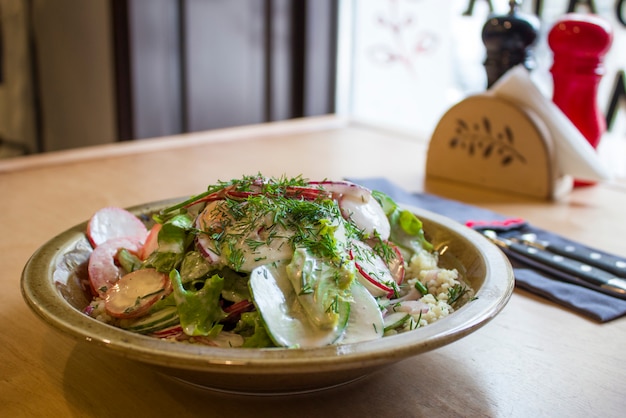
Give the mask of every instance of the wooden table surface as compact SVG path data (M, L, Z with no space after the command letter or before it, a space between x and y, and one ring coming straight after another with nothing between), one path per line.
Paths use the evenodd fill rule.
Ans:
M455 185L424 183L425 142L406 135L352 123L336 117L323 117L117 144L0 161L0 417L37 416L66 417L111 416L341 417L478 416L488 417L585 416L619 417L626 412L626 318L600 324L525 291L517 290L501 314L480 330L450 345L407 360L356 383L313 394L284 397L247 397L214 393L175 382L146 366L106 353L90 351L88 346L65 336L40 321L23 302L19 285L22 268L35 250L54 235L89 218L96 209L109 205L126 206L202 192L208 184L259 172L269 176L299 175L313 179L384 176L410 191L428 191L529 220L533 224L613 253L626 255L626 182L621 180L576 190L556 203L488 192Z

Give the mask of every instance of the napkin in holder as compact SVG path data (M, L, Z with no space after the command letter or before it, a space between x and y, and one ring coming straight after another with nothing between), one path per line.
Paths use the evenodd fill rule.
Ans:
M566 194L571 190L574 178L592 181L606 180L611 177L602 165L595 151L578 130L556 105L544 97L531 80L528 71L521 65L510 70L485 93L468 97L452 107L443 115L432 135L427 155L426 172L427 178L445 179L484 188L545 199L556 199Z

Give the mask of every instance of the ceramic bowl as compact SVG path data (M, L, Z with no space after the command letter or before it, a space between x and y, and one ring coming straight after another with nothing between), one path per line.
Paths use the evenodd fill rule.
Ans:
M478 233L447 218L418 208L410 208L423 222L425 233L438 250L447 247L440 261L444 266L462 268L475 291L477 298L439 321L413 331L368 342L311 349L295 349L273 348L269 349L221 348L182 343L175 343L133 333L102 323L83 314L80 310L89 303L77 279L84 272L90 247L85 235L87 221L53 238L34 253L24 268L21 283L23 297L30 307L43 321L94 349L102 349L138 361L150 364L172 377L197 385L221 391L261 394L296 393L329 388L359 379L385 366L456 341L483 326L503 309L512 294L514 283L512 268L500 250ZM129 208L134 214L145 215L170 205L172 200Z

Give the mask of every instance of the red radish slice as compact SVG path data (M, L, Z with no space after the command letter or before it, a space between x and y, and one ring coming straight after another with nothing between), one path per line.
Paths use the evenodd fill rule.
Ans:
M244 199L261 194L262 192L260 188L256 188L256 190L246 191L235 190L233 187L228 187L219 191L206 196L195 201L191 204L196 204L203 202L208 203L226 199L226 198L243 200ZM288 186L285 191L285 196L294 199L315 200L325 195L324 191L318 188L295 186ZM185 206L189 208L190 204Z
M395 282L399 285L404 281L406 271L405 267L404 258L398 246L395 245L390 242L386 242L386 245L390 247L394 252L395 256L387 260L387 264L391 273L394 278Z
M360 283L375 297L389 296L390 298L394 292L392 287L386 285L371 274L371 270L367 270L361 263L356 263L356 267L359 274L358 278Z
M241 301L234 303L231 305L223 309L225 313L229 314L238 313L242 313L250 310L254 308L254 304L251 301L247 300L241 300Z
M117 207L106 207L97 211L90 219L87 226L87 237L94 248L113 238L130 237L135 237L143 242L147 234L147 229L143 223L133 214L124 209Z
M362 186L346 181L317 181L308 183L311 185L316 185L325 190L332 193L334 198L338 203L344 218L349 219L360 229L367 235L372 236L377 233L381 239L386 240L389 238L391 228L387 217L379 203L372 195L370 190Z
M220 256L210 248L213 245L213 241L209 237L205 235L199 234L196 239L196 247L201 255L211 264L217 264L220 260Z
M124 248L133 253L138 254L141 249L142 244L138 239L125 237L126 238L115 238L107 241L97 246L92 253L89 259L88 268L88 272L90 284L94 293L102 296L120 277L120 269L116 264L115 258L119 250Z
M183 327L179 324L157 331L154 332L150 335L152 335L159 338L168 338L177 337L184 334Z
M377 246L381 245L381 242L377 239L365 240L365 242L375 253L379 254L386 264L390 272L394 279L395 283L399 285L403 283L406 272L404 257L399 247L390 241L386 241L382 244L390 249L384 252L391 251L391 254L387 256L383 255L382 256L383 250L379 250Z
M226 314L227 312L227 317L222 322L227 322L238 319L242 313L251 311L255 309L253 302L246 300L242 300L227 307L223 309Z
M354 195L343 195L338 201L343 217L352 221L357 227L363 231L365 235L371 237L377 234L383 241L389 238L391 229L389 221L381 206L376 199L372 198L365 201Z
M194 336L193 339L195 344L201 344L213 347L230 348L240 347L244 344L244 339L242 335L231 332L223 331L214 337L198 336Z
M234 199L245 199L251 196L258 195L259 193L260 192L252 191L238 191L231 188L229 189L225 189L225 197L228 197Z
M202 213L197 216L195 223L195 227L201 231L220 231L223 227L222 222L228 221L226 215L219 210L220 206L218 202L214 201L207 204ZM201 233L196 236L196 246L198 250L210 263L214 264L220 262L220 257L216 252L211 249L215 247L215 242L208 234Z
M322 188L327 191L331 192L336 195L348 195L353 196L359 199L367 201L371 198L371 191L364 187L354 183L346 181L325 181L312 181L308 183L313 186L318 186Z
M294 199L311 200L309 201L315 200L321 198L331 198L331 193L326 191L319 188L296 186L290 186L286 188L285 195L290 198Z
M147 259L158 247L158 234L162 228L162 224L157 223L152 227L148 233L143 246L140 253L140 258L143 260Z
M225 190L223 189L216 192L210 194L206 196L202 197L190 202L183 207L188 208L192 206L197 204L204 203L212 202L218 200L223 200L225 197Z
M154 303L166 296L171 292L171 284L168 275L159 272L155 269L140 269L125 275L121 278L108 290L104 296L106 313L114 317L127 319L139 317L147 313Z
M355 260L355 264L358 272L357 278L362 285L375 297L387 296L392 297L394 293L395 281L388 267L382 258L375 253L368 245L360 241L353 241L352 245L353 247L350 251L351 258Z

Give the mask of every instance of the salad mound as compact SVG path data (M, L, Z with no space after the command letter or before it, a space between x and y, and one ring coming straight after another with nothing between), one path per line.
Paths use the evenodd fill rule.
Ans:
M401 208L387 195L344 181L311 181L301 178L266 178L258 174L209 186L206 192L154 214L150 230L133 214L121 208L104 208L96 212L88 223L87 236L93 248L88 265L89 282L93 298L84 311L89 316L129 331L164 339L227 347L316 347L365 341L417 329L446 316L473 298L474 292L457 269L439 268L439 255L424 235L421 221L411 212Z

